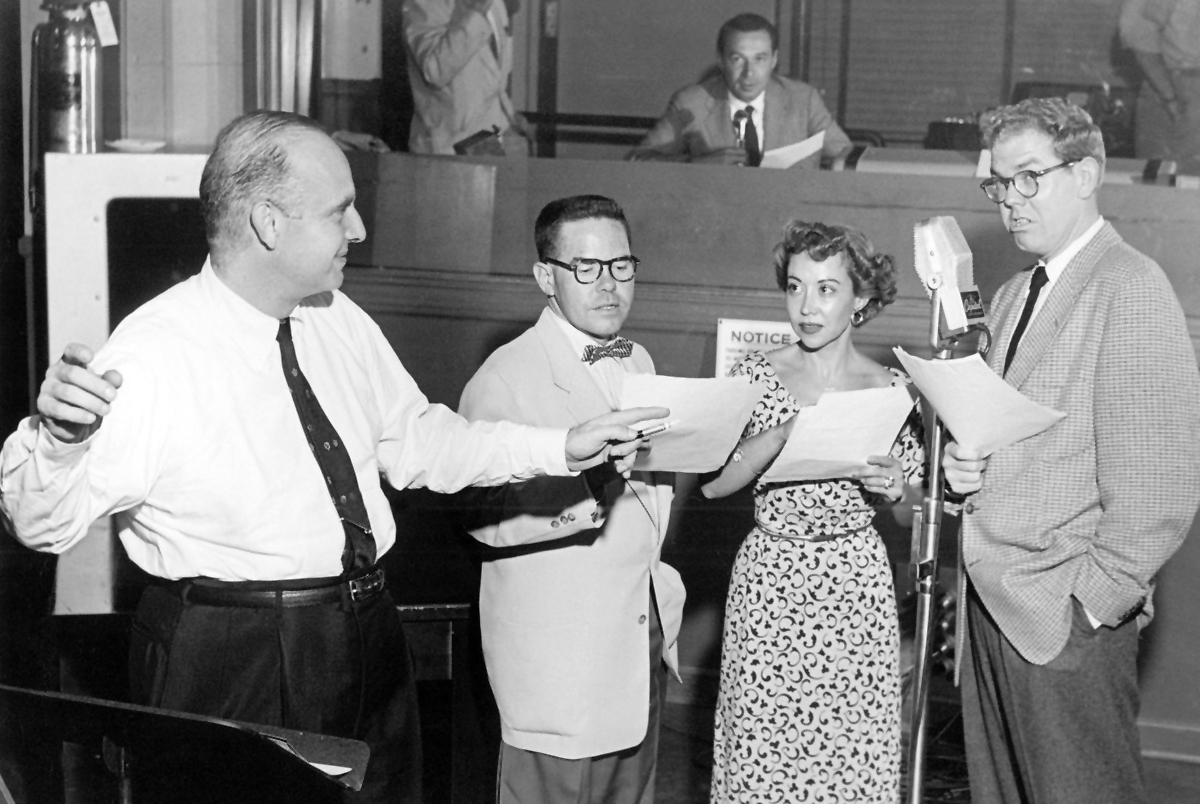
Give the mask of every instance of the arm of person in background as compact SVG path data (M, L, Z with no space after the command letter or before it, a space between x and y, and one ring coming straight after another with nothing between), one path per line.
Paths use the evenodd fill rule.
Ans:
M664 161L735 165L744 164L749 156L743 147L725 147L710 149L699 132L694 129L696 114L692 107L697 102L694 97L697 89L690 87L676 93L669 103L665 113L656 123L640 144L629 152L626 157L629 161ZM698 146L703 146L703 151L697 152Z
M111 369L98 374L89 367L95 356L90 348L74 343L67 346L61 359L48 369L37 399L38 414L25 419L6 441L0 456L0 506L15 537L27 546L40 551L61 553L82 539L95 519L130 507L143 499L150 482L149 444L165 416L141 410L141 403L118 399L118 391L128 378ZM107 449L104 463L120 473L97 481L88 472L97 459L91 454L102 425L118 406L128 415L131 405L139 406L137 415L123 417L138 419L135 429L116 425L121 436L105 440L119 455Z
M828 110L819 92L814 88L810 96L807 113L809 137L824 130L825 136L822 148L822 156L825 161L833 160L848 153L853 146L851 140L845 132L837 123Z
M1144 78L1162 103L1171 119L1176 122L1180 121L1186 113L1186 108L1183 103L1182 98L1174 86L1171 73L1168 69L1161 53L1152 53L1134 50L1135 57L1142 72Z
M494 32L486 14L494 0L406 0L402 8L403 26L408 48L425 81L433 87L447 86L479 50L487 45Z

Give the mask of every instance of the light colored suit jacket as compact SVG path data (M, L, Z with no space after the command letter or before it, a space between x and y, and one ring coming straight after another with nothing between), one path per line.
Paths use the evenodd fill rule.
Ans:
M503 740L511 746L570 759L596 756L640 744L647 730L650 675L647 617L652 583L664 636L664 659L677 672L676 646L685 594L678 572L660 561L673 493L670 475L635 472L628 487L618 476L606 486L607 506L599 508L584 477L542 478L492 489L475 489L464 499L472 509L463 514L475 538L496 548L514 548L483 564L480 597L482 642L489 676L501 715ZM459 412L470 420L507 420L566 429L612 409L548 309L544 310L536 325L489 357L464 389ZM630 359L639 373L654 373L653 363L643 347L636 346Z
M1044 665L1060 653L1069 635L1073 597L1106 626L1116 626L1149 606L1154 575L1183 541L1200 502L1200 377L1181 306L1160 266L1130 247L1107 222L1064 270L1025 333L1005 379L1031 400L1066 413L1066 418L1044 432L991 455L981 487L963 506L961 557L973 585L1002 632L1027 661ZM997 338L987 362L999 375L1031 276L1027 270L1009 281L997 292L990 311Z
M631 160L687 160L719 149L737 146L736 134L732 125L728 89L723 77L719 74L679 91L671 98L665 113L640 144L627 155ZM762 140L763 148L768 150L797 143L821 131L826 131L822 152L832 158L851 145L849 138L833 119L817 90L809 84L774 74L767 87L763 114L765 134ZM821 153L802 159L796 167L818 169Z
M505 5L501 0L493 2L487 15L468 10L457 0L405 0L401 10L407 47L409 79L413 95L414 113L411 125L409 147L412 153L453 155L456 142L494 126L504 133L511 125L516 113L506 90L513 63L513 41L507 30L510 24Z

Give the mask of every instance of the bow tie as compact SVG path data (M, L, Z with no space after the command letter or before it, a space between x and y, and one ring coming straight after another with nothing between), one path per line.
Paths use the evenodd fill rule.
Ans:
M604 346L586 345L582 361L592 365L604 357L625 358L631 355L633 346L632 342L623 337L617 337Z

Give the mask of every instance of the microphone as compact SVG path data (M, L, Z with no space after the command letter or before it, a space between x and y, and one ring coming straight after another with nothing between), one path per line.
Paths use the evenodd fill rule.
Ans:
M734 115L732 119L732 123L736 140L737 147L741 148L745 148L744 139L745 123L748 117L745 109L739 109Z
M931 327L931 338L936 349L944 341L954 341L971 331L982 332L978 350L985 355L990 347L990 337L984 305L973 277L973 265L971 252L955 219L951 216L937 216L918 222L914 228L914 265L933 303Z

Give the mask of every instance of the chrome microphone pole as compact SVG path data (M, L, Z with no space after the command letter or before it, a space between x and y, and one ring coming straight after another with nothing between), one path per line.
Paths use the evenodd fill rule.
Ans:
M914 664L910 684L911 719L908 763L909 779L909 804L922 804L925 781L928 725L928 701L931 676L932 641L936 608L936 589L938 570L938 548L944 505L944 477L941 464L946 442L946 432L936 412L931 410L927 455L929 465L927 476L928 490L918 515L914 518L910 561L915 575L917 615L914 643ZM941 297L944 288L931 287L933 294L930 339L935 359L949 359L955 339L943 340L940 335Z

